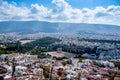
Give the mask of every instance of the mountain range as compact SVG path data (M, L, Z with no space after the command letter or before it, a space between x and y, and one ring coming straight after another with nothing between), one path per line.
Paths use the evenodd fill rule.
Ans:
M104 34L118 34L119 36L120 32L120 26L113 25L99 24L95 24L79 23L68 23L56 22L52 22L36 21L2 21L4 22L0 22L0 33L16 32L25 33L43 32L48 33L59 33L57 32L62 33L89 33Z

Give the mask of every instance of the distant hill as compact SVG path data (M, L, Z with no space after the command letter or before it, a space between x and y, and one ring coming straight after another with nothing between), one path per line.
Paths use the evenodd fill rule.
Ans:
M93 24L77 23L52 23L48 22L36 21L6 21L4 22L0 22L0 33L14 32L27 33L41 32L50 33L54 33L58 32L63 33L95 33L99 34L97 33L102 34L120 34L120 26L111 25L97 24Z

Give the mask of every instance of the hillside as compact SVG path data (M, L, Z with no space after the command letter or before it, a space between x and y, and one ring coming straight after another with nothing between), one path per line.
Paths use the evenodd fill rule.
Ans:
M120 26L110 25L97 24L93 24L77 23L52 23L48 22L36 21L6 21L4 22L0 22L0 33L13 32L29 33L39 32L52 33L60 32L61 33L92 33L107 34L120 34Z

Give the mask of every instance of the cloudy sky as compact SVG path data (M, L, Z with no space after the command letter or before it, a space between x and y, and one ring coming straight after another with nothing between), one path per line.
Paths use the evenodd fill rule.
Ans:
M107 24L120 25L120 0L0 0L0 21L24 21L37 20L41 21L58 22L64 22L81 23L88 23L103 24Z

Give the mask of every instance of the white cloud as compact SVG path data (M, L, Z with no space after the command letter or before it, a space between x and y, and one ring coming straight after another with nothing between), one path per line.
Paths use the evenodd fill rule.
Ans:
M106 8L102 7L102 6L97 7L94 9L85 8L81 9L74 8L68 3L64 0L52 0L52 3L50 3L55 5L54 8L50 8L42 5L35 4L31 4L31 6L29 8L24 6L16 6L18 5L14 2L10 4L4 1L3 0L1 4L0 5L0 19L1 21L6 20L6 21L9 20L37 20L52 21L59 22L57 21L64 22L72 22L89 23L105 24L109 24L120 25L120 6L111 5Z
M9 4L6 2L2 2L2 5L0 7L0 16L2 19L3 20L8 20L21 19L27 18L29 13L30 13L30 10L28 8L24 7L17 7L15 3Z
M31 11L30 15L29 13L29 19L31 17L33 19L39 20L43 19L47 17L51 14L51 9L47 9L49 8L42 6L44 5L32 4L30 9Z

